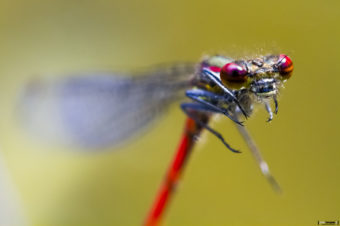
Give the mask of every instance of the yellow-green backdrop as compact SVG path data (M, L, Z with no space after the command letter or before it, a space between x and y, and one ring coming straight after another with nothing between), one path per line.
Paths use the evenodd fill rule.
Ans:
M176 146L185 118L175 103L171 109L145 136L117 149L91 154L81 154L70 149L44 146L27 138L12 116L18 89L33 75L55 74L63 76L75 72L131 70L159 63L179 61L197 61L205 54L224 53L242 56L262 52L280 52L289 54L294 62L295 70L280 99L279 115L271 123L265 123L267 115L261 110L247 124L283 189L283 195L275 194L262 176L231 120L221 119L213 125L223 133L229 142L244 151L239 155L233 154L210 134L205 134L191 157L171 206L164 219L164 225L317 225L317 220L340 220L340 175L339 91L340 81L340 2L335 0L315 1L229 1L225 0L197 1L158 1L154 0L138 1L82 1L2 0L0 10L0 134L1 156L13 185L24 221L30 225L140 225L152 201Z

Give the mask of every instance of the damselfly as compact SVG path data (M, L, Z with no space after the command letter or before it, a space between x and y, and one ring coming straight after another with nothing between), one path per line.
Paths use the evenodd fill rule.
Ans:
M240 153L229 144L221 134L211 127L208 123L212 115L221 114L234 121L259 165L262 172L275 190L281 189L270 172L268 166L245 128L241 120L251 116L255 105L263 105L269 114L268 121L273 120L272 101L275 109L274 114L278 111L277 95L284 82L292 75L293 63L287 55L280 55L270 55L244 60L236 60L221 55L206 57L198 64L181 64L137 76L125 76L113 73L97 73L79 76L72 76L53 81L43 80L36 80L31 82L24 91L20 101L19 110L23 122L33 131L46 138L53 138L59 142L76 145L88 149L116 145L135 134L151 122L175 100L186 95L192 102L181 103L181 108L188 117L179 147L156 200L146 220L146 225L154 225L158 223L160 218L192 148L196 137L205 129L210 132L222 142L226 148L235 153Z

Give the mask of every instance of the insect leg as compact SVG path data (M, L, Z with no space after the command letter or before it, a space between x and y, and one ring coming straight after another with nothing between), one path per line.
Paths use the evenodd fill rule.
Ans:
M227 109L222 108L213 104L212 102L216 101L220 101L221 99L225 99L224 97L208 91L199 89L195 89L193 90L187 90L186 92L186 96L195 101L198 102L212 110L213 110L216 112L221 113L225 115L233 121L238 124L242 126L242 122L239 121L232 117L227 110Z
M274 113L277 114L278 112L278 102L276 96L273 96L273 98L275 105L275 109Z
M203 69L202 73L210 79L208 80L210 80L218 86L235 101L235 102L244 116L247 118L248 116L244 109L242 107L239 102L235 96L232 92L232 91L225 87L220 80L220 79L215 76L211 71L207 69Z
M194 120L201 126L206 129L218 138L227 148L233 152L238 153L240 153L241 152L235 149L234 149L228 144L220 133L213 129L205 123L198 119L197 118L192 112L192 111L201 112L212 112L216 113L216 111L208 106L204 105L200 103L183 103L182 105L181 103L181 108L188 116Z
M267 102L265 102L265 105L264 103L267 113L268 111L269 117L267 121L268 122L272 121L273 117L273 113L269 103Z

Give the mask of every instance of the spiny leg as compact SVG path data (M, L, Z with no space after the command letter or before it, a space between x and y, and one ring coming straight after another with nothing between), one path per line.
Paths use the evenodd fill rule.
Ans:
M235 153L241 153L241 152L235 149L234 149L228 144L220 133L213 129L205 123L198 119L197 118L191 111L204 112L212 112L216 113L217 112L213 109L209 108L209 107L199 103L183 103L182 105L181 103L181 107L184 112L197 123L201 126L206 129L214 135L230 150Z
M227 109L222 108L217 106L212 103L214 102L221 101L221 99L227 99L224 97L208 91L199 89L195 89L193 90L187 90L186 92L186 96L195 101L200 103L210 109L214 111L214 112L221 113L225 115L233 121L238 124L242 126L242 122L239 121L230 115Z
M225 87L220 80L220 79L215 76L211 71L207 69L203 69L202 72L207 78L223 90L225 94L226 94L232 98L242 113L245 117L246 119L248 116L247 114L240 104L238 100L232 92L232 91Z

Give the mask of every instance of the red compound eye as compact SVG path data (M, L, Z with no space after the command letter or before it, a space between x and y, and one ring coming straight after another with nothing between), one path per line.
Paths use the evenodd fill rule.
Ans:
M280 56L279 54L279 59L277 65L280 74L283 78L288 79L290 76L291 78L292 73L294 66L293 68L293 64L292 60L286 55L282 54Z
M235 62L231 62L233 63L229 63L223 66L220 73L220 77L223 83L234 88L237 88L245 82L247 81L247 78L248 72L246 68L243 64Z

